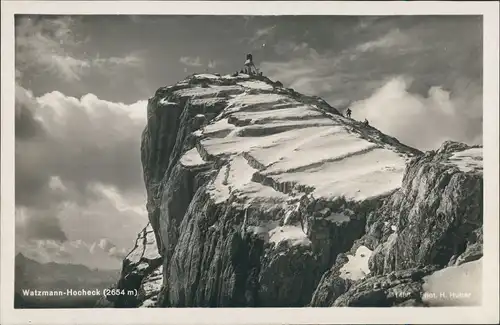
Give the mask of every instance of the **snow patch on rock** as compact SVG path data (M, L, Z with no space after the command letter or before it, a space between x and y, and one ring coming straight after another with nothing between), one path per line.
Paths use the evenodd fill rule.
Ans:
M169 98L164 98L159 101L159 104L164 106L173 105L179 105L175 102L172 102L167 99Z
M248 204L252 203L257 204L266 202L272 206L279 202L284 202L290 197L270 187L252 181L252 176L257 170L250 166L245 158L241 155L235 155L228 163L221 168L214 181L208 185L208 192L212 198L217 204L226 201L231 194L246 200Z
M233 91L241 91L241 88L238 86L220 86L216 87L210 87L206 88L200 87L187 88L175 91L174 94L180 97L193 97L191 98L210 96L216 96L220 93L230 93Z
M238 84L244 87L248 88L264 90L273 90L273 87L267 83L260 81L255 80L253 81L249 81L239 82Z
M227 184L227 174L229 171L229 166L225 164L219 171L214 181L210 183L207 187L207 191L216 204L222 203L228 199L230 195L230 190Z
M277 227L269 231L269 241L277 245L278 244L283 241L287 241L291 246L296 246L298 245L307 246L311 245L311 242L307 236L304 232L301 227L297 226L292 226L288 225L288 226Z
M140 232L136 241L136 245L132 251L125 257L133 264L140 264L142 259L145 258L151 260L160 258L154 233L150 223L148 223L146 227Z
M466 172L470 172L477 169L482 170L483 168L483 152L482 148L472 148L453 153L450 157L448 161L453 164L457 166L461 171Z
M452 266L439 270L424 278L423 288L424 292L422 298L423 301L431 306L462 306L481 305L482 301L482 257L481 259L462 264L459 266Z
M183 166L188 167L201 166L207 164L200 155L195 146L194 148L193 148L189 150L181 157L180 162Z
M312 110L310 106L304 105L296 107L292 107L288 109L280 109L268 110L253 112L244 111L232 114L234 117L241 120L250 120L250 123L261 123L268 120L280 120L293 119L297 120L310 118L315 117L321 117L322 115L320 112Z
M232 124L228 123L228 119L223 119L218 121L214 123L209 124L202 129L202 131L203 135L208 136L212 135L214 136L222 132L226 132L228 133L237 128Z
M261 239L266 243L268 243L270 239L270 231L279 227L279 222L275 221L272 221L268 222L264 222L259 225L255 226L248 226L247 228L247 232L252 233L252 234L257 236Z
M197 79L219 79L220 77L216 75L212 74L198 74L194 76Z
M313 195L318 198L321 197L327 198L340 197L345 197L352 200L360 201L388 194L401 186L405 164L399 155L393 152L377 148L366 152L343 157L336 160L319 162L311 168L296 169L296 171L292 171L283 169L275 172L284 172L271 177L282 182L294 182L315 188ZM314 153L305 151L304 156L312 157Z
M343 213L331 213L326 219L326 220L331 221L337 223L347 222L350 221L350 217Z
M264 106L259 110L266 110L270 108L269 106L275 105L284 102L294 102L299 103L293 100L288 97L278 94L271 93L263 94L249 94L243 93L241 94L235 95L230 99L228 103L228 107L224 110L222 114L228 114L240 111L251 106L254 110L258 110L256 105L260 105ZM262 104L266 104L265 106Z
M347 255L349 261L340 269L340 277L344 279L357 280L363 279L367 275L370 273L368 262L372 252L371 250L364 246L360 246L356 251L355 256Z

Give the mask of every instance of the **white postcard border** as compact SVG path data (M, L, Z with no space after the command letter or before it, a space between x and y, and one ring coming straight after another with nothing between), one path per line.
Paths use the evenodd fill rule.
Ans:
M0 308L0 324L210 324L337 324L430 323L434 324L451 323L489 323L498 322L499 236L499 172L499 132L498 128L499 114L499 27L499 2L460 2L444 1L440 2L348 1L340 2L318 1L261 1L59 1L1 1L2 44L1 51L1 207L1 301ZM59 309L13 310L14 288L14 234L15 224L14 185L14 112L15 93L14 42L14 16L20 14L149 14L160 15L191 14L222 15L455 15L483 15L484 77L483 85L484 211L483 307L389 308L211 308L127 309Z

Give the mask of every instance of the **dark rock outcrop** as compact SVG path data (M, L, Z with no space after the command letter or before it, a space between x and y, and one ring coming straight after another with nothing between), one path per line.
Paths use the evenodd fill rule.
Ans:
M359 281L354 284L343 294L338 297L334 302L332 306L337 307L381 307L404 306L424 306L422 299L422 292L423 278L437 269L435 266L427 266L422 268L413 268L400 271L391 272L385 276L375 276L369 277L362 281Z
M469 251L471 255L480 256L472 245L476 242L477 234L482 228L483 182L481 148L468 146L452 142L446 142L440 149L415 159L409 164L401 187L375 215L384 216L384 221L393 224L396 230L377 246L370 261L370 269L377 274L384 274L392 271L427 265L447 266L451 259L465 252L470 237Z
M151 300L156 301L158 295L161 288L161 282L158 284L158 269L161 269L162 259L158 252L153 230L148 222L146 227L138 234L134 247L131 251L125 258L123 262L120 278L116 286L109 288L111 293L100 300L97 307L107 307L111 304L116 308L125 308L136 307L151 304L145 300Z
M483 232L482 228L477 228L467 239L467 244L466 248L464 252L458 256L455 263L453 263L454 259L450 259L450 263L447 265L459 265L480 259L483 255Z
M366 226L366 234L357 240L350 253L362 244L373 251L368 264L370 275L355 282L341 278L338 269L346 263L338 262L323 276L310 304L314 306L393 306L403 302L389 299L387 289L369 290L372 283L386 283L389 278L416 271L433 270L473 261L482 258L482 148L454 142L445 142L440 149L415 158L408 164L401 188L390 196L381 207L370 214ZM410 288L405 289L411 299L404 304L421 305L423 292L421 276L417 285L413 281ZM358 300L366 294L369 300ZM386 286L391 287L391 282ZM425 271L425 275L431 274Z

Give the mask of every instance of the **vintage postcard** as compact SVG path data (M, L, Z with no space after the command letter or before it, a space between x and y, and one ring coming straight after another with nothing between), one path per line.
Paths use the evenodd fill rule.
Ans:
M156 1L2 1L1 230L1 324L383 324L498 323L498 164L498 53L498 2L416 2Z

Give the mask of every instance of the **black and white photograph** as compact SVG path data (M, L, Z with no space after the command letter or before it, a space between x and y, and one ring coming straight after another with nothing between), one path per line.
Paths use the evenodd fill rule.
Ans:
M400 322L412 323L427 312L441 313L435 323L457 320L458 314L465 315L464 323L498 322L498 87L498 32L486 28L487 20L498 28L498 2L477 10L456 9L460 12L413 14L417 4L385 2L386 14L379 9L370 14L353 5L322 1L303 13L274 12L270 9L294 5L290 2L257 2L238 10L238 2L198 2L190 12L188 0L169 12L170 0L156 5L163 9L143 14L140 8L148 2L107 2L108 10L88 3L81 12L68 1L40 1L37 6L53 5L36 13L33 6L23 12L2 1L2 8L13 12L2 25L2 64L12 75L2 74L2 282L2 309L11 309L13 314L71 312L74 323L88 324L77 313L151 313L172 323L168 313L181 309L184 314L222 311L216 318L230 324L233 309L248 319L232 319L233 324L261 317L266 310L274 315L266 324L292 324L292 313L331 313L308 323L350 323L335 317L335 311L366 313L381 310L401 313ZM9 24L11 42L4 51L4 26ZM20 324L12 315L1 324ZM234 6L227 14L209 11ZM118 324L132 324L132 319L112 320ZM458 5L442 1L440 8ZM109 324L101 318L91 324Z

